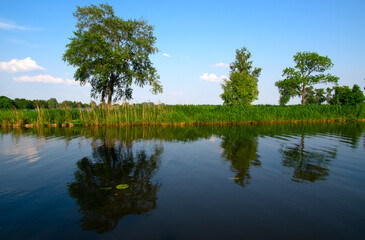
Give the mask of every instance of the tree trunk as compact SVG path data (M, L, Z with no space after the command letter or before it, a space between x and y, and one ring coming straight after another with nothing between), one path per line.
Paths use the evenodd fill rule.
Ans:
M301 93L302 91L302 106L306 105L305 104L305 83L303 83L303 87Z
M112 100L113 90L109 85L108 90L108 108L111 109L112 107Z
M101 100L102 98L102 109L105 109L105 88L103 88L102 93Z
M114 87L115 79L115 75L112 73L109 79L109 82L107 88L108 86L108 109L112 109L112 99Z

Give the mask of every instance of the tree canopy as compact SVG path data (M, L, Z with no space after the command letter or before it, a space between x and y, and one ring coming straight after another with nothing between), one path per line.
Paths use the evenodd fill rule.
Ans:
M360 87L356 84L355 84L351 90L349 86L336 86L331 89L327 89L328 95L328 100L329 104L336 105L334 104L349 105L354 105L365 102L365 97Z
M14 101L9 98L5 96L0 96L0 108L2 108L9 109L14 108Z
M155 94L162 92L162 87L159 81L159 76L149 57L158 51L155 45L156 38L153 34L153 26L147 24L146 20L125 20L115 15L113 8L107 4L100 4L99 6L93 5L82 7L78 7L74 15L77 20L76 28L63 56L63 60L77 68L73 77L83 85L89 82L92 88L91 92L91 96L95 98L101 97L101 101L105 106L105 97L108 97L108 106L111 106L112 100L127 99L132 99L132 84L142 87L147 84L152 86L151 92Z
M307 87L313 85L320 83L332 83L337 84L339 78L330 74L324 74L323 72L332 68L333 66L331 59L326 56L321 56L315 52L297 52L293 57L296 64L294 68L290 67L283 70L282 76L285 77L284 79L276 82L275 84L278 88L281 96L280 99L280 104L284 105L293 97L298 96L302 96L302 105L305 105L306 101L305 97Z
M257 88L258 82L258 78L260 75L262 68L253 68L252 61L249 61L251 54L247 49L248 48L243 47L242 49L236 49L236 58L234 62L230 66L230 70L231 68L229 79L224 79L224 83L221 85L224 92L220 95L225 105L244 105L249 106L253 101L258 99L259 92Z

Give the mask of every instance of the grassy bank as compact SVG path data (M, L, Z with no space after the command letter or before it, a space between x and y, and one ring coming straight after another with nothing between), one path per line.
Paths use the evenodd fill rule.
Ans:
M139 105L128 105L111 110L91 109L87 110L79 109L63 109L13 110L0 110L0 122L3 127L16 126L82 126L86 125L105 126L113 125L117 126L134 125L152 125L197 124L232 124L255 123L282 122L313 121L336 121L359 120L365 119L365 108L364 104L353 106L336 105L302 106L297 105L293 106L272 106L260 105L248 107L232 106L202 105L174 105L170 106L162 105L157 105L141 104Z

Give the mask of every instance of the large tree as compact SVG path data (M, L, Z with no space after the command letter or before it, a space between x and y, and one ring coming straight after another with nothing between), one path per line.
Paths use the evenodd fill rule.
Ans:
M337 84L339 78L330 74L324 74L323 72L332 68L333 66L331 59L326 56L321 56L315 52L297 52L293 57L296 64L294 68L290 67L283 70L282 76L286 78L275 83L278 88L281 96L280 99L280 104L284 105L293 97L298 96L302 96L302 105L305 105L305 101L306 89L309 86L320 83L333 83Z
M78 7L74 15L77 19L76 29L73 33L62 59L77 68L74 77L82 86L88 82L92 85L91 96L95 98L101 97L102 104L105 106L105 97L108 97L108 106L112 106L112 100L116 101L122 98L127 99L132 99L132 84L142 87L147 84L152 86L151 92L155 94L162 92L162 87L159 81L159 77L149 57L158 51L155 45L156 38L153 34L153 26L147 24L146 20L125 20L115 15L113 8L107 4L100 4L99 6L93 5L82 7Z
M229 79L224 79L224 83L221 85L224 92L220 95L225 105L250 105L253 101L258 99L259 92L257 88L258 82L258 78L261 72L262 68L252 68L252 61L249 61L251 54L247 49L248 48L243 47L242 49L236 49L236 58L234 62L230 66L230 70L231 68Z

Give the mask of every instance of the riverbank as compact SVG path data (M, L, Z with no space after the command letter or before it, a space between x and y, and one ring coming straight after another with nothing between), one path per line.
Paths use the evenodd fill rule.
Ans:
M315 105L305 106L297 105L287 106L257 105L249 107L237 106L203 105L167 105L137 104L135 105L126 105L112 110L92 109L38 109L34 111L30 110L0 110L0 122L2 127L41 127L45 126L52 127L66 126L70 127L75 126L122 126L145 125L199 125L222 124L253 124L276 123L312 122L351 121L365 121L365 105L361 104L353 106L337 105Z

